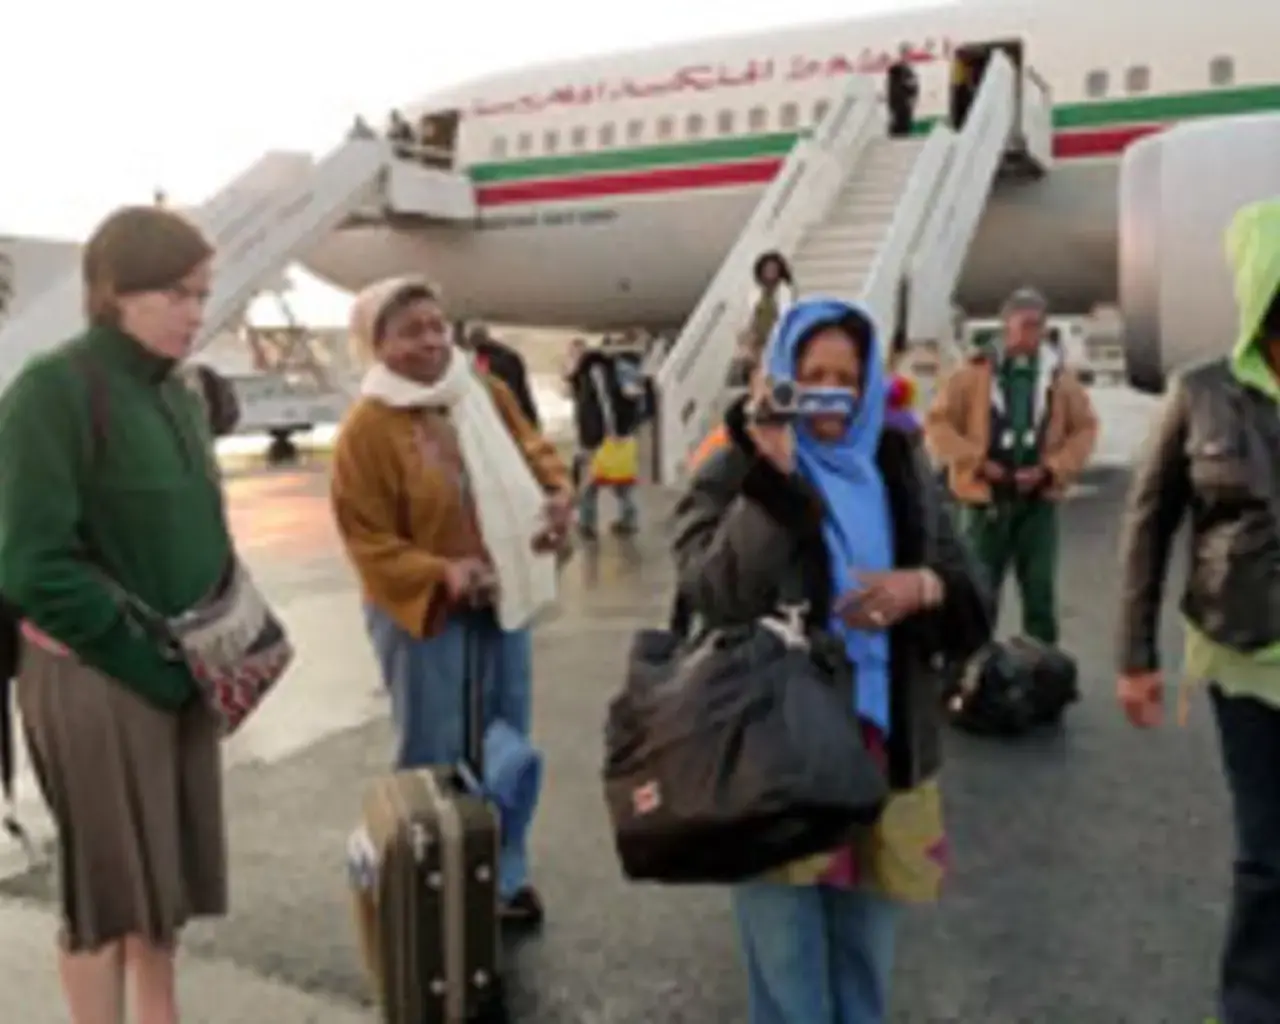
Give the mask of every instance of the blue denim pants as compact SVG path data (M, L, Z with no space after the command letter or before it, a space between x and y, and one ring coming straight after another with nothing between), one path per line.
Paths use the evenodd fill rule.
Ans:
M578 505L578 516L580 527L593 532L598 528L598 513L599 497L601 490L607 489L612 491L618 504L618 526L633 531L638 525L638 508L635 498L634 485L602 485L588 481L581 488Z
M390 692L396 747L393 766L398 769L459 762L465 749L464 724L467 671L479 673L484 692L485 726L499 719L525 737L531 728L532 641L528 630L503 631L490 611L453 615L440 635L419 640L404 631L389 615L370 604L365 607L366 624L385 684ZM528 882L528 859L526 847L504 841L499 858L499 892L505 900ZM474 638L470 649L480 652L481 666L466 666L467 634Z
M734 887L732 899L748 976L749 996L749 1024L882 1024L886 1021L900 905L866 891L814 885L805 886L755 882Z
M1272 1024L1280 1020L1280 709L1252 698L1227 696L1216 686L1210 690L1221 746L1227 784L1231 797L1235 835L1235 853L1229 916L1222 957L1220 984L1220 1013L1222 1024Z

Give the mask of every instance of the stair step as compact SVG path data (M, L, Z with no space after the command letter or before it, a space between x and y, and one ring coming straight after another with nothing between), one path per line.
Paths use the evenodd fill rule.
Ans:
M832 261L819 264L801 264L793 268L797 279L806 282L828 281L832 279L843 279L851 274L865 276L874 265L874 261L865 259L851 259L846 261Z
M872 266L851 264L843 267L810 268L800 267L793 268L797 280L807 287L831 287L850 281L860 282L865 280L870 272Z
M847 220L856 219L865 221L878 218L886 221L891 219L901 201L896 198L893 202L878 201L874 203L853 201L842 203L833 204L828 213L828 220Z
M866 224L855 226L828 223L817 227L805 235L798 251L803 252L810 242L820 242L827 245L833 244L858 246L863 245L877 245L884 239L889 223L873 224Z
M811 232L806 235L797 251L797 255L805 253L813 249L828 250L834 247L846 250L864 248L878 248L886 238L888 225L881 225L876 227L857 231L830 227L820 228Z
M892 220L896 212L897 204L890 206L873 208L857 207L841 209L834 209L818 223L847 228L869 228L875 226L887 226Z

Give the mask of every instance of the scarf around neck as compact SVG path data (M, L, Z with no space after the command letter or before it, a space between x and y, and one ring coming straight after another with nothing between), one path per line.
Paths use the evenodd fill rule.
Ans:
M533 552L532 540L543 527L543 509L546 497L495 404L491 392L464 353L455 349L442 378L429 386L399 375L379 362L367 371L361 385L361 394L396 409L437 409L446 413L456 433L483 541L499 581L498 620L503 629L514 630L530 625L539 614L554 604L557 594L556 555Z

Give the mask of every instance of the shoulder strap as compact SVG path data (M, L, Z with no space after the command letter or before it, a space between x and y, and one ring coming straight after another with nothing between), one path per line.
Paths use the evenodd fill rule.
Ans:
M103 366L88 354L82 354L76 358L76 367L85 384L88 397L90 420L90 464L95 466L101 461L106 449L110 423L110 390Z

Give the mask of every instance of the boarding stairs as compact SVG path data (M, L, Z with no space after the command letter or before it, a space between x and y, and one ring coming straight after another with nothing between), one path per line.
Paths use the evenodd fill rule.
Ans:
M387 141L360 130L319 160L304 153L278 152L268 153L190 214L215 247L213 287L192 353L240 320L251 299L266 286L278 281L287 266L303 257L326 236L349 222L374 218L469 224L477 217L474 193L468 177L397 158ZM84 321L81 277L78 269L65 272L57 281L0 325L0 390L26 361L81 331ZM251 396L246 418L260 423L262 417L252 415Z
M1047 92L1000 52L992 57L963 129L957 133L940 121L924 138L888 139L874 79L852 77L845 93L810 134L796 143L707 289L657 373L653 478L673 486L683 477L689 455L722 412L728 396L725 382L751 302L751 268L760 253L776 250L789 257L801 296L825 295L863 302L886 335L901 324L914 339L949 325L952 296L986 202L1003 167L1016 174L1043 173L1052 161Z
M877 138L870 141L854 172L849 175L832 202L828 214L805 233L790 263L801 297L824 296L852 301L865 300L865 290L894 233L895 223L915 173L924 187L931 187L944 167L950 131L925 138ZM931 158L921 176L922 156L927 149ZM900 229L897 235L911 241Z

